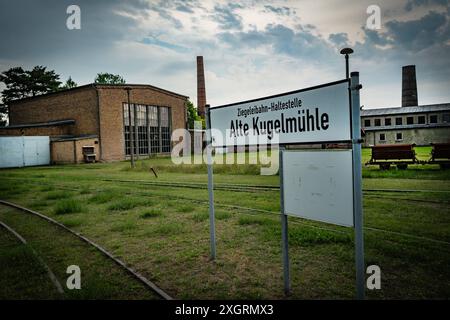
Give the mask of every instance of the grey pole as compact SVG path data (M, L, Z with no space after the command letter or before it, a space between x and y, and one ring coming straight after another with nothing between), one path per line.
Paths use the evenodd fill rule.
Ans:
M129 87L124 88L127 92L127 97L128 111L129 125L130 145L131 166L133 168L135 167L134 158L134 144L133 140L134 141L132 129L131 111L130 98L130 91L133 90Z
M356 284L356 293L357 299L364 299L365 295L365 273L364 250L363 221L362 194L362 175L361 152L361 140L360 117L360 96L359 91L362 87L359 83L359 72L352 72L350 84L352 121L352 138L353 160L353 175L354 221L355 243Z
M215 231L215 217L214 202L213 179L213 175L212 152L212 144L211 146L212 138L211 133L210 110L210 106L206 104L205 109L205 114L207 146L207 158L208 180L209 207L210 229L210 238L211 256L211 260L215 260L216 256Z
M134 122L134 133L133 131L134 137L134 147L136 151L136 160L140 159L139 158L139 152L138 131L137 112L137 107L135 103L133 104Z
M341 50L340 53L341 54L345 55L346 65L346 79L350 78L349 77L349 55L353 53L354 52L353 49L349 48L345 48Z
M289 257L288 234L288 218L285 213L284 206L284 198L283 175L283 157L284 147L279 146L279 167L280 189L280 211L282 234L282 249L283 267L284 291L286 295L290 293L290 274Z
M347 54L345 55L346 65L346 79L350 78L349 77L349 55Z

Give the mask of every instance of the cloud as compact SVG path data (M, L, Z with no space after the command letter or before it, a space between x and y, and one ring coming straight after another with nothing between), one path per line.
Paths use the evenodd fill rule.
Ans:
M104 71L121 74L130 82L151 84L188 95L195 101L196 91L195 55L204 55L207 85L208 102L220 104L296 89L342 78L345 70L343 57L338 53L340 48L350 45L355 51L350 60L351 70L359 70L364 87L361 97L363 104L373 107L384 105L394 106L400 104L401 80L401 65L417 64L419 95L421 102L449 102L450 68L450 50L449 11L444 11L441 0L406 0L401 3L387 2L382 5L382 30L364 29L366 3L343 8L341 1L301 1L287 0L226 2L221 0L129 0L77 0L82 16L82 30L68 31L65 24L67 6L74 2L67 0L17 0L0 2L0 70L19 65L28 68L37 65L45 65L59 73L66 80L70 74L78 84L92 82L97 72ZM410 2L411 10L406 12L405 5ZM421 86L427 88L427 93L420 91Z
M186 47L175 44L169 42L163 41L159 39L154 36L149 36L151 37L146 37L141 40L141 44L142 43L150 45L154 45L169 49L180 53L185 53L189 52L190 49Z
M347 33L334 33L329 35L329 39L336 47L340 48L348 46L349 41Z
M239 15L235 13L235 8L241 8L241 6L236 4L229 4L224 6L216 5L214 8L214 17L217 21L222 29L227 29L225 30L234 29L240 30L243 28L242 19Z
M406 4L405 5L404 9L409 12L413 10L414 8L424 6L433 5L444 6L448 6L449 4L449 0L408 0Z
M276 7L269 5L265 5L264 7L266 10L282 16L284 15L288 16L292 14L295 14L295 11L291 12L291 9L288 7Z
M396 21L398 20L388 21L385 25L388 30L387 35L390 39L391 43L411 51L420 51L434 45L446 45L445 42L449 40L450 30L450 26L448 18L445 14L432 11L420 19L408 21Z

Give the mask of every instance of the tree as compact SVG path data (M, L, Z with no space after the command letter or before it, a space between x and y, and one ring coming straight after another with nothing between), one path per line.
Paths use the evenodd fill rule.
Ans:
M194 129L194 121L202 121L202 128L204 128L204 122L202 118L198 115L197 110L193 104L189 99L187 102L187 111L188 125L188 129Z
M59 80L59 75L56 74L54 70L48 70L43 66L36 66L31 70L27 71L20 67L14 67L1 73L0 76L0 82L4 83L6 87L1 93L2 95L2 103L0 106L0 124L5 123L4 119L7 114L8 103L13 100L29 97L56 91L58 90L61 84Z
M32 96L58 91L60 87L61 83L59 80L59 75L56 74L54 70L47 71L46 67L40 66L36 66L30 71L26 71L28 83L28 88L30 91Z
M66 81L61 87L62 90L74 88L78 86L76 82L74 82L70 76L69 77Z
M122 76L108 73L98 73L94 81L95 83L100 84L124 84L126 83L123 77Z
M4 104L0 104L0 127L5 126L7 123L6 116L7 118L7 106Z

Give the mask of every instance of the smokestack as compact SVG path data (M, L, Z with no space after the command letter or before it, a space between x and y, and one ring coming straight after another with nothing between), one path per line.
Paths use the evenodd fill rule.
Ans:
M417 84L416 81L416 72L415 65L402 66L402 107L414 106L418 106Z
M197 56L197 111L199 116L204 117L205 115L206 96L205 85L204 67L203 62L203 56Z

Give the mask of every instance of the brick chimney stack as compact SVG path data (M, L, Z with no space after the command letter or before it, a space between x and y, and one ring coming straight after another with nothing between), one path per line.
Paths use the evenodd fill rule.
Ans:
M402 107L414 106L418 106L418 96L417 92L416 73L415 65L402 66Z
M204 118L205 114L206 97L205 84L204 66L203 63L203 56L197 56L197 109L198 115Z

